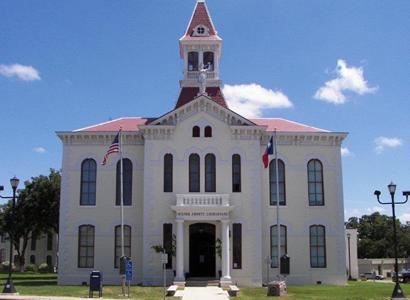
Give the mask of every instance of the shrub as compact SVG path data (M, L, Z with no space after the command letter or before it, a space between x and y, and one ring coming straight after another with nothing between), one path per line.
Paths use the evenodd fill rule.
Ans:
M9 270L9 261L3 261L5 262L1 263L1 271L6 272L10 271ZM12 271L15 271L16 269L16 268L15 264L12 264Z
M39 265L38 270L39 273L45 273L49 272L50 269L47 263L43 263Z
M25 272L36 272L37 270L38 269L36 264L30 264L25 267Z

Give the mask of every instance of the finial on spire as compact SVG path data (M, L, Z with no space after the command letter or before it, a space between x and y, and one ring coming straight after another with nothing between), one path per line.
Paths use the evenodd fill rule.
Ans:
M204 3L206 1L204 0L197 0L197 3Z

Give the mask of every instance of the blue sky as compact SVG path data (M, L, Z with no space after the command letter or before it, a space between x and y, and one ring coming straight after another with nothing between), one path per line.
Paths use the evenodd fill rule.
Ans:
M251 85L271 102L240 98L256 109L253 113L265 117L281 117L334 131L350 132L344 146L351 153L343 157L345 206L347 215L359 215L380 209L373 195L375 189L381 189L385 200L387 195L386 185L392 180L397 183L399 191L410 190L409 131L410 91L409 60L410 2L406 0L389 1L325 0L306 1L260 0L208 0L207 4L218 32L224 41L220 74L225 84L235 87L236 97L246 97L243 90ZM29 1L1 0L0 5L0 94L1 111L0 185L5 185L9 194L9 178L16 175L23 180L48 172L49 168L61 168L62 147L54 131L75 129L123 116L158 116L173 108L179 91L178 81L182 75L182 62L179 57L178 40L184 32L195 4L195 0L109 1ZM410 220L410 203L398 210L402 219ZM388 206L383 213L391 214ZM286 101L292 105L282 105Z

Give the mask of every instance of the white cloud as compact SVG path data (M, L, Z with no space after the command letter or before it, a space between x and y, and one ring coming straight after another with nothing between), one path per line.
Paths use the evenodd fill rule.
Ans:
M352 152L346 147L342 147L341 150L341 155L344 157L351 156L352 154Z
M251 84L231 85L225 84L223 90L224 95L228 103L229 108L241 115L249 118L252 117L261 117L264 109L275 108L288 108L294 106L286 95L279 90L275 91L271 89L267 89L258 84L253 83Z
M320 87L316 92L314 96L316 99L335 104L342 104L346 102L346 97L344 93L346 91L350 91L355 93L361 95L368 93L372 93L376 91L379 87L369 87L368 82L364 79L363 72L363 67L348 67L346 61L339 59L337 62L337 66L335 71L337 75L337 78L325 82L324 86Z
M400 216L399 217L400 221L403 223L410 222L410 213L405 213Z
M376 206L372 207L368 208L367 207L366 212L372 214L376 212L380 213L380 214L384 212L386 210L382 207L379 206Z
M402 145L403 141L400 139L395 137L393 138L389 138L382 136L380 136L374 140L374 142L376 146L374 149L374 150L377 154L381 154L385 149L386 148L395 148Z
M22 80L25 81L30 81L39 80L41 79L39 73L36 69L31 66L26 66L19 64L13 64L11 65L0 65L0 75L7 77L17 77Z
M46 151L47 150L43 147L37 147L33 148L33 151L40 154L44 154Z

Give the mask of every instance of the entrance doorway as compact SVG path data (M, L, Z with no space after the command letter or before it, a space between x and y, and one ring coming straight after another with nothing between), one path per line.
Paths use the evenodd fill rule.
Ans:
M189 273L190 277L212 277L212 278L216 276L215 271L215 225L206 223L198 223L190 225L189 230L189 263Z

